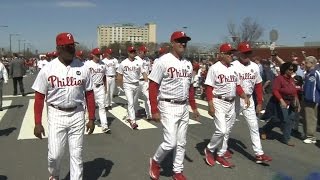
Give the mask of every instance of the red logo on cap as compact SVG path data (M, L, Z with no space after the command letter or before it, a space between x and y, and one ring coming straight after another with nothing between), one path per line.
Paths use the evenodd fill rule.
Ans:
M129 46L127 49L128 52L136 51L134 47L133 46Z
M72 34L70 33L61 33L57 35L56 40L56 45L59 46L64 45L78 43L76 42L75 42Z
M112 54L112 49L109 48L105 50L105 53L108 54Z

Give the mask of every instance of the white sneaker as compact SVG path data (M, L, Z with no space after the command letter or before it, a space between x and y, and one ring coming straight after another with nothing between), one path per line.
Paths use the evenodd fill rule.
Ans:
M102 130L105 134L106 133L110 131L111 129L107 127L103 127Z
M316 143L316 139L314 138L308 138L302 141L307 144L312 144Z

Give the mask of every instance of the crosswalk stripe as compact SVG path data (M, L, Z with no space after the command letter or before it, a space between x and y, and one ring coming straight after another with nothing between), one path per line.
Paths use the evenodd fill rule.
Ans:
M111 108L113 109L108 111L112 114L119 120L126 125L131 128L130 124L124 119L124 117L127 113L127 110L124 108L120 106L116 106L118 107ZM137 128L140 130L144 129L148 129L157 128L157 127L143 119L140 119L136 120L136 122L137 123L139 127Z
M33 133L34 127L34 104L34 99L30 99L29 102L27 110L22 123L18 138L18 140L29 139L34 139L36 138ZM43 112L42 115L42 124L45 130L45 136L42 138L47 138L48 129L47 114L47 106L44 106ZM93 134L99 134L103 133L101 128L96 125ZM87 134L87 133L88 132L84 133Z
M196 103L201 105L208 106L208 102L203 100L197 99L196 98Z
M200 122L192 119L189 119L189 124L202 124ZM145 108L144 101L139 99L138 102L139 100L139 106L143 108ZM125 100L126 100L126 97L124 96L118 96L121 98ZM192 112L192 111L189 106L189 111ZM200 111L202 110L198 110L201 115Z
M12 98L21 97L21 95L13 96L15 95L4 95L3 98ZM34 97L35 95L33 92L32 94L28 94L25 96L30 97Z
M3 117L7 111L9 107L12 103L12 100L4 100L2 105L3 109L3 111L0 111L0 123L1 121L3 118Z

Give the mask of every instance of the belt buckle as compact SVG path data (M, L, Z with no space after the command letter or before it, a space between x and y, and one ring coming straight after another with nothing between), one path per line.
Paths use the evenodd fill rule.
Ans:
M169 100L171 101L169 102L174 104L176 102L173 100Z

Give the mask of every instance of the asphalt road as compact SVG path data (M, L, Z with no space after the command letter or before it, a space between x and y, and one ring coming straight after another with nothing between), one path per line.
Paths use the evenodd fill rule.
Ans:
M320 141L315 144L304 144L299 138L292 138L296 145L295 147L290 147L279 142L279 130L275 128L274 139L262 141L263 148L265 153L273 157L273 161L268 165L261 165L254 162L254 154L252 148L247 125L242 117L233 129L229 143L233 154L232 161L236 166L234 169L224 168L220 165L216 165L212 168L205 164L203 150L206 145L209 141L215 128L212 119L208 118L202 113L200 120L200 124L190 124L188 131L185 161L185 168L184 173L190 180L206 180L213 179L236 180L240 179L251 180L268 180L277 178L279 174L289 176L295 179L303 179L309 174L313 172L320 172ZM83 153L84 167L84 179L88 180L109 179L119 180L121 179L144 180L150 179L148 174L149 160L162 140L162 133L161 124L153 122L150 123L157 128L144 129L136 131L132 130L115 116L125 116L122 114L108 113L110 123L111 133L107 134L100 133L91 135L86 135L84 139L84 149ZM9 106L4 106L5 111L0 112L0 147L1 151L0 158L0 180L16 180L20 179L27 180L42 180L48 178L47 163L47 139L40 140L36 139L18 139L19 134L23 132L22 125L24 120L30 117L26 117L28 109L29 103L34 97L30 87L35 79L35 75L28 75L24 80L26 92L30 93L26 97L18 96L12 96L12 79L4 88L4 102L11 102ZM161 179L171 179L172 173L172 153L163 161L162 166L163 170L161 174ZM69 179L69 154L67 149L61 165L61 179ZM120 105L126 107L124 99L118 97L114 100ZM199 108L205 111L208 109L205 105L198 105ZM260 126L265 123L259 122ZM30 127L34 125L29 122ZM317 133L318 140L320 135Z

